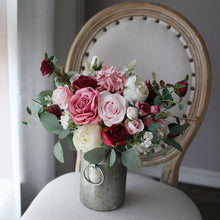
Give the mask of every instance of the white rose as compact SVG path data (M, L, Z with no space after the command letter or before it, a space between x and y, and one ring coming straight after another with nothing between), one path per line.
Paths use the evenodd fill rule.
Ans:
M84 152L91 150L100 146L102 142L101 135L101 130L102 130L101 126L97 125L86 124L81 126L78 129L74 131L73 139L73 143L77 150L81 150Z
M128 107L127 109L127 113L126 113L128 118L132 120L132 119L136 119L138 116L138 109L134 107Z
M135 102L143 102L147 99L149 92L149 91L144 81L135 75L128 78L126 83L125 84L126 89L125 87L124 91L124 97L129 100L130 99L134 101Z

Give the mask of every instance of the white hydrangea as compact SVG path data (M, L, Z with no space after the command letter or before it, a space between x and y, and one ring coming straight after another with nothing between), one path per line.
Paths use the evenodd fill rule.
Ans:
M64 129L67 129L69 124L70 115L68 111L66 111L65 110L64 115L61 116L61 124Z

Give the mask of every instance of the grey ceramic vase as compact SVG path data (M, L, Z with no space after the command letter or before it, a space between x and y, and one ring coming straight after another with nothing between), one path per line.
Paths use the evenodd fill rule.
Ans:
M107 158L100 163L96 165L90 164L84 159L82 154L81 163L81 167L80 190L80 199L83 204L87 207L94 210L99 211L109 211L117 209L122 206L125 198L126 179L127 173L127 168L120 163L114 172L110 173L108 171L108 163Z

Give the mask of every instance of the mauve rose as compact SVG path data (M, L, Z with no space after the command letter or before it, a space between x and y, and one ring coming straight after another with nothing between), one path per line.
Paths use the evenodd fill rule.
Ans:
M108 92L104 92L101 96L100 101L98 107L98 113L100 117L104 122L105 125L109 127L113 125L114 124L118 124L122 122L125 116L126 110L126 101L124 97L119 94L112 94Z
M41 70L43 76L46 75L47 75L53 72L54 68L54 64L50 61L48 60L50 59L46 58L42 61L40 70Z
M87 87L97 88L97 80L96 80L93 78L89 76L81 75L80 75L78 79L74 81L73 80L72 86L74 90L76 90Z
M92 124L96 124L101 120L98 114L98 105L100 97L99 92L90 87L86 87L88 88L83 88L76 91L76 92L72 97L69 102L69 108L68 110L74 122L78 125L90 123Z
M156 114L159 110L159 106L157 105L154 105L150 106L150 113L152 114Z
M106 145L110 146L114 146L115 147L117 145L122 146L126 143L124 142L128 136L128 134L125 128L122 124L118 124L120 125L112 125L112 126L107 128L103 128L102 133L103 141Z
M177 82L174 86L174 90L176 94L180 97L184 97L186 94L188 89L188 85L187 81L180 81L182 82ZM175 88L176 85L181 85L186 87L180 88Z
M150 123L154 122L155 121L154 118L149 117L145 116L143 118L142 116L142 120L143 122L145 127L148 127Z
M143 120L138 119L130 120L127 119L124 123L125 126L129 134L133 135L136 134L141 133L139 132L143 131L144 127L144 125L142 121Z
M135 105L139 110L141 112L140 116L146 116L149 112L149 107L147 103L142 102L138 102L136 103L135 104Z
M54 106L47 107L46 110L48 112L55 115L59 120L61 117L61 110L58 105L54 105Z
M65 85L64 87L59 86L58 88L53 91L52 98L53 103L58 105L62 108L64 108L64 105L68 104L68 103L73 95L73 93L69 90L68 86Z

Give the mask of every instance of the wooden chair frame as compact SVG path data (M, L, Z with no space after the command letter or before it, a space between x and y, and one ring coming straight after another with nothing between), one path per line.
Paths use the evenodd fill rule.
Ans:
M197 123L191 123L189 127L185 132L184 135L178 137L177 140L181 145L183 149L182 153L174 149L169 150L166 156L163 156L161 152L156 153L151 159L143 159L144 166L156 165L162 163L164 164L162 169L161 180L163 182L170 185L177 186L179 169L181 162L186 151L197 132L204 117L208 105L211 85L211 67L208 53L205 44L196 28L183 16L173 10L160 5L143 2L128 2L111 6L103 10L91 18L83 27L75 39L70 49L66 64L65 70L68 71L73 70L79 72L83 69L83 60L88 54L87 49L91 43L95 43L97 34L102 31L106 31L106 26L112 23L116 23L121 19L126 18L130 19L134 16L143 16L144 19L148 17L154 18L156 23L162 21L168 24L167 28L173 28L178 32L177 36L178 38L182 37L186 43L184 46L185 49L189 49L192 56L188 62L193 62L195 71L192 75L195 79L195 87L190 87L189 89L194 91L193 99L189 101L190 109L186 118L197 119ZM76 171L79 171L80 157L80 152L77 153Z

